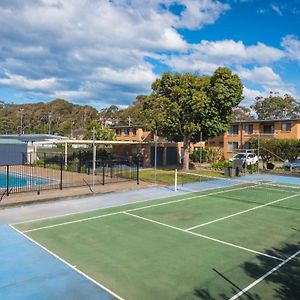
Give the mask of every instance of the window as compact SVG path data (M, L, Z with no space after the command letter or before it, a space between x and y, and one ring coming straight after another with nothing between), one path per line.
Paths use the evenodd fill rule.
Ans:
M137 128L132 128L132 131L133 135L136 135L137 130L135 129Z
M232 135L238 135L238 125L231 125L229 129L229 134Z
M116 135L119 136L121 135L121 129L116 129Z
M263 125L263 133L272 134L274 133L274 125Z
M238 149L238 142L228 142L228 151L233 151Z
M253 124L246 124L245 127L245 132L248 134L253 134Z
M130 132L129 128L125 128L124 130L124 134L125 136L129 136L129 130Z
M281 131L291 131L291 123L287 122L283 123L281 125Z

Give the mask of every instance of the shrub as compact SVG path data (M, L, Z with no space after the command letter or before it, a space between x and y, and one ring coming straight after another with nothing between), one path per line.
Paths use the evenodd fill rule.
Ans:
M212 167L219 170L223 170L224 168L228 168L232 167L232 163L228 161L223 161L221 162L217 162L212 164Z
M200 149L199 149L192 151L190 154L190 158L192 162L200 162ZM203 147L202 152L202 156L201 154L202 162L206 162L207 160L207 149L204 149Z
M207 162L212 163L216 163L221 161L224 160L224 155L223 148L217 147L209 147L211 148L207 148Z

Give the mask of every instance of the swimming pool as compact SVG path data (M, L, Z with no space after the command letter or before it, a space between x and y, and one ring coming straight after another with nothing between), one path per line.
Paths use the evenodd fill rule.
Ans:
M24 187L37 186L48 185L54 183L54 181L50 179L34 176L29 175L15 172L9 172L9 188L20 188ZM7 176L5 171L0 171L0 189L7 188Z

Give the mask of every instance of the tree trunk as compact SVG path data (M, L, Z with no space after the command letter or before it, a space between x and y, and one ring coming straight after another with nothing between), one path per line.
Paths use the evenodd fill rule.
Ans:
M184 138L183 147L184 151L183 158L183 170L189 170L189 160L190 144L190 137L189 135L185 135Z

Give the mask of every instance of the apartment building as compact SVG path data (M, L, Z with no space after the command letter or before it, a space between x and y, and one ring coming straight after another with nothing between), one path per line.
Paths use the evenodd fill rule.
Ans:
M216 146L223 147L224 151L224 157L227 159L231 157L238 151L246 151L252 149L251 140L256 137L265 138L292 139L300 139L300 119L288 119L286 120L261 120L241 121L237 121L233 122L229 130L222 135L208 140L206 146L211 147Z
M110 128L115 132L117 140L120 141L140 142L149 141L153 140L154 136L152 135L150 131L145 130L142 126L114 126Z
M144 166L147 167L154 166L155 152L155 139L154 134L140 126L114 126L110 128L115 132L117 141L141 142L140 149L142 149L143 156L144 162ZM168 141L165 137L159 136L157 138L157 151L156 156L157 162L157 166L175 165L180 163L183 156L183 143L174 142ZM205 143L199 144L200 143L191 145L191 151L202 146L203 148ZM119 147L119 151L124 151L124 150Z

